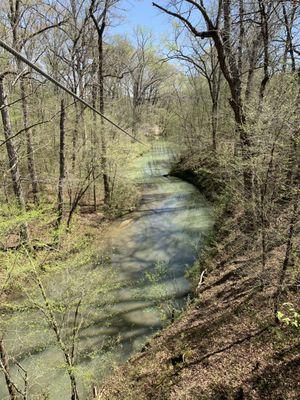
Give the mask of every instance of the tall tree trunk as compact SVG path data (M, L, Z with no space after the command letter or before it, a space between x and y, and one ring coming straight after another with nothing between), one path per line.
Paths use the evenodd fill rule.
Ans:
M239 66L236 60L232 47L233 39L231 30L232 24L231 17L231 13L234 3L230 0L219 1L218 20L215 24L207 12L203 3L197 3L197 8L202 15L206 23L207 31L200 32L193 23L184 16L179 13L173 12L155 3L153 5L168 14L184 22L187 27L196 37L205 38L209 37L213 39L215 47L217 52L219 64L225 79L229 86L231 97L229 101L231 107L233 111L239 137L241 148L243 167L243 174L245 201L252 201L253 187L252 177L253 179L252 167L250 163L251 159L251 141L245 129L245 124L246 120L243 108L244 104L241 94L241 81L242 71L239 71ZM223 21L224 25L223 29L218 29L223 11Z
M93 13L94 12L95 2L96 1L92 0L90 8L90 14L96 28L98 37L98 74L99 96L99 110L102 115L104 114L104 88L103 65L103 37L104 31L106 27L106 17L109 5L107 0L105 0L104 8L102 14L101 25L97 20ZM104 204L108 207L110 200L110 188L108 172L107 163L107 147L105 135L105 125L104 120L105 119L101 118L101 163L103 183L104 193Z
M22 105L23 121L24 127L26 134L27 156L27 163L31 186L32 188L33 199L35 204L38 204L38 182L35 165L33 145L32 142L32 137L31 130L26 128L29 126L28 121L28 105L26 93L26 88L25 84L24 77L21 76L20 81L20 88Z
M256 36L252 43L249 56L249 60L248 63L249 63L247 76L247 80L245 94L245 98L246 104L250 99L253 91L254 77L255 69L257 62L259 52L260 40L260 31Z
M101 164L103 176L104 198L104 204L109 206L110 197L109 178L107 172L107 148L105 134L105 125L104 120L101 116ZM98 40L98 48L99 52L98 57L99 65L98 70L99 92L99 110L102 115L104 114L104 92L103 69L103 37L101 36Z
M224 24L223 43L218 35L213 36L218 54L219 61L223 74L229 85L231 94L231 98L229 101L233 111L241 146L242 159L243 163L243 177L245 197L246 201L251 201L253 192L253 184L252 179L253 177L252 168L250 164L251 156L251 143L248 134L244 128L246 120L243 107L243 101L241 95L241 81L242 71L240 71L237 64L233 53L231 41L231 0L224 0L223 5ZM229 62L227 67L226 58Z
M60 121L60 130L59 165L59 178L58 187L57 210L57 215L56 228L58 229L61 223L63 212L63 192L64 188L65 168L65 103L64 99L61 100Z
M217 150L217 136L218 118L218 102L217 102L214 100L213 99L212 106L212 115L211 119L212 125L212 147L215 154Z
M92 176L93 178L93 204L94 212L98 211L97 210L97 185L95 177L96 159L96 154L95 149L99 148L98 147L98 143L96 131L97 128L96 123L96 119L97 117L95 112L93 112L92 136L92 141L93 145L92 148L93 156L92 154L93 170ZM97 89L97 85L93 83L92 88L92 105L94 109L96 109Z
M294 6L291 14L291 23L289 20L288 16L284 2L283 1L282 6L284 19L286 34L286 41L284 66L286 65L287 57L287 53L291 54L290 55L291 61L291 66L292 72L296 72L296 64L293 45L292 32L291 28L296 10L297 5Z
M260 85L259 95L260 97L260 102L259 111L262 112L262 104L264 97L267 84L270 78L269 71L269 33L268 18L269 18L267 10L263 0L259 0L259 5L261 21L260 20L261 28L261 33L263 44L263 67L264 75Z
M74 128L72 134L72 170L74 171L76 166L77 152L78 130L79 131L80 112L78 104L76 100L74 104L75 110L75 115Z
M211 58L212 56L211 63L213 71L212 78L211 82L209 83L210 91L212 102L211 116L212 130L212 147L215 154L217 151L217 138L218 122L219 118L218 114L219 106L220 90L221 76L221 72L220 68L217 68L214 61L213 60L213 55L212 53Z
M25 203L21 181L20 173L19 169L17 152L16 151L14 141L12 137L13 135L10 118L8 109L8 105L7 98L5 94L4 88L3 75L0 78L0 103L3 126L9 165L11 174L14 193L19 206L21 210L25 210ZM20 234L22 241L28 241L28 230L26 224L22 224L20 230Z
M27 164L28 172L30 177L30 181L34 203L37 204L38 202L38 183L35 165L34 154L32 140L31 130L26 128L29 126L28 121L28 105L24 77L22 74L22 62L16 57L16 62L17 70L20 75L20 84L21 103L23 118L23 125L25 129L26 139L26 144ZM12 29L13 42L13 46L17 52L21 52L23 46L21 34L20 30L21 18L21 6L22 2L19 0L15 0L15 2L11 0L10 3L10 21Z
M132 114L132 132L134 136L137 132L137 128L139 120L138 110L139 102L139 85L140 77L138 73L138 77L134 82L133 87L132 106L133 107Z
M244 8L244 0L239 0L239 33L238 52L238 68L241 73L242 73L243 69L243 57L244 39L245 35L244 18L245 9Z

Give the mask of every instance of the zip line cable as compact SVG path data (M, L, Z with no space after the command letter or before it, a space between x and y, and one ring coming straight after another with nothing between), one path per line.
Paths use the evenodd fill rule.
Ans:
M146 144L125 130L113 121L100 112L83 99L70 90L59 82L54 78L49 75L31 62L29 60L6 43L0 39L0 47L7 51L16 57L40 74L64 91L93 111L116 128L134 140L146 146Z

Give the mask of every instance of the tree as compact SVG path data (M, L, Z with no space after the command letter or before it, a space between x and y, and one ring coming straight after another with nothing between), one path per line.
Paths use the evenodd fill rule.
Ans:
M7 151L8 160L12 181L14 193L16 199L21 210L25 212L25 202L21 180L18 157L14 141L14 135L12 130L11 121L8 108L7 95L6 97L4 86L4 77L11 73L9 71L0 75L0 104L3 127L4 129L5 143ZM28 234L27 225L23 224L20 231L21 239L22 241L27 242L28 240Z
M24 4L19 0L10 0L9 3L10 8L8 13L8 17L12 33L12 44L15 49L20 52L31 43L33 39L53 28L61 25L65 21L61 21L49 24L44 24L40 26L35 26L36 20L27 16L28 14L35 10L28 4ZM27 158L28 170L32 188L33 199L36 204L38 201L38 182L34 157L34 153L31 130L29 126L29 114L25 76L23 73L23 68L22 63L17 57L16 60L17 72L19 75L19 80L24 129L26 134ZM22 24L25 19L27 21L26 28L22 30ZM42 9L46 4L42 4Z
M103 7L103 9L98 17L94 16L97 8L95 0L92 0L90 4L89 12L97 33L98 41L98 77L99 99L99 112L103 115L105 110L104 95L104 86L103 61L103 38L105 30L107 26L107 21L108 15L110 8L117 2L114 0L105 0ZM110 188L108 172L107 161L107 147L105 135L105 125L104 120L105 119L101 118L101 164L103 181L104 193L104 204L108 207L110 200Z
M198 39L188 34L189 45L184 49L178 42L178 35L175 36L176 44L174 50L173 49L169 52L168 57L184 61L190 64L192 69L194 69L199 75L204 77L208 85L212 105L211 106L211 116L212 138L212 148L215 153L217 150L217 141L218 119L219 121L218 113L220 96L221 72L214 48L210 39L203 46Z
M251 168L251 140L244 128L246 121L245 106L242 94L242 82L243 72L242 55L245 51L245 42L244 38L245 30L244 18L245 12L256 18L258 17L258 25L260 29L260 36L263 43L263 64L264 76L261 82L260 91L260 98L263 98L266 85L269 79L269 56L268 58L269 28L268 23L272 9L279 6L270 3L266 9L264 1L253 2L259 9L253 11L246 9L243 1L239 1L239 28L239 40L236 42L236 30L232 15L235 4L232 0L219 0L213 16L210 15L203 1L198 2L193 0L183 0L175 5L171 3L171 9L163 7L156 3L152 3L157 8L180 21L195 37L200 39L211 38L214 44L218 57L218 61L223 75L229 87L231 96L229 102L233 112L239 136L243 163L243 175L245 195L248 202L252 196L252 185L253 179ZM193 21L192 15L201 15L206 29L200 30ZM253 63L250 69L255 69L257 65ZM255 19L251 27L256 24ZM254 7L252 4L247 7Z
M61 100L60 121L60 133L59 156L59 178L58 187L57 210L57 215L56 226L58 229L62 221L64 200L63 195L64 188L65 170L65 117L66 119L65 112L65 103L64 99Z

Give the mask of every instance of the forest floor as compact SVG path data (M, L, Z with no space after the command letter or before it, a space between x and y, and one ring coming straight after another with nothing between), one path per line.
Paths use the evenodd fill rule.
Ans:
M138 207L142 194L139 185L131 186L131 198L129 198L129 207L126 202L104 213L103 203L98 204L98 211L94 211L92 206L81 203L74 214L70 228L66 229L66 224L62 223L61 227L58 233L58 241L55 236L56 209L45 202L36 210L32 209L32 219L29 218L28 227L30 241L26 246L20 245L19 230L13 225L8 229L5 222L0 221L0 294L1 307L9 306L10 301L20 296L23 291L22 287L30 285L30 273L34 263L35 270L43 276L61 269L79 267L95 262L99 262L99 258L109 235L113 235L119 224L123 222L123 217ZM140 159L142 154L137 147L133 155L133 163ZM53 199L53 193L49 193L49 198ZM13 222L18 222L18 218L12 218ZM67 214L63 216L63 221L67 218ZM6 230L1 230L4 226Z
M4 249L0 250L0 297L1 307L9 307L10 301L22 295L23 289L23 285L30 286L30 273L33 267L42 276L46 276L62 269L78 267L98 262L102 256L101 251L107 243L107 239L115 234L118 230L119 226L127 215L129 210L119 210L119 214L106 216L100 206L98 212L91 211L86 207L80 207L80 210L74 216L70 229L68 231L64 226L60 234L59 240L56 244L53 235L54 230L53 221L55 217L55 213L49 214L48 218L40 223L29 223L28 227L31 240L28 246L18 246L19 236L12 232L6 239ZM137 207L141 198L141 194L138 187L136 196L137 200L136 207Z
M104 218L103 213L90 213L76 214L71 228L69 232L64 232L58 245L52 243L53 239L49 234L50 229L47 223L44 227L32 224L29 228L32 237L39 237L39 242L44 244L35 245L37 248L19 248L14 250L13 246L8 246L7 250L0 252L1 261L0 276L1 283L0 294L0 299L2 305L19 296L22 291L22 284L26 283L28 286L28 274L32 268L33 262L42 275L46 272L50 273L62 268L66 268L74 266L84 265L96 258L99 253L99 249L104 241L105 234L111 221ZM14 237L7 239L8 245L14 244ZM9 267L13 264L13 268Z
M273 298L279 269L284 259L285 246L281 245L274 246L269 252L265 271L262 271L261 257L257 245L249 246L249 237L238 228L239 210L233 214L224 216L222 233L218 235L214 244L206 253L205 267L208 271L199 291L194 300L181 314L176 320L148 342L139 354L134 356L108 379L100 390L99 399L146 400L188 400L192 399L231 400L255 399L274 400L299 400L300 386L300 353L299 328L274 323ZM295 287L284 300L295 305L299 304L299 293ZM290 275L298 274L295 266L290 270ZM299 235L294 246L299 248Z

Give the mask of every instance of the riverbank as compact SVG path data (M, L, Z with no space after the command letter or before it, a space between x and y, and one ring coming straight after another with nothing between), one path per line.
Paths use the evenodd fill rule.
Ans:
M113 367L123 363L143 346L148 337L162 329L170 318L174 318L185 303L190 287L184 272L195 260L199 236L204 237L210 229L212 222L209 205L194 186L177 178L167 176L175 157L174 150L166 143L156 142L149 153L136 160L131 173L143 187L142 196L138 209L114 222L110 220L106 228L101 214L76 214L70 231L63 234L59 250L52 249L46 257L57 257L57 259L44 259L36 251L34 260L28 257L28 266L34 269L32 291L29 280L24 289L24 297L17 300L7 311L2 323L7 352L26 368L30 382L36 381L48 393L49 399L67 398L69 394L69 383L67 375L60 372L63 364L62 354L56 342L48 320L42 316L49 311L47 304L40 303L39 287L36 272L55 311L55 317L64 322L61 332L67 342L70 337L69 330L77 321L73 321L74 311L80 302L78 317L78 340L75 347L76 357L76 378L81 398L88 398L91 394L91 386L111 375ZM0 397L6 395L5 383L0 380ZM33 387L34 396L39 396L39 387ZM17 376L17 370L12 362L11 371ZM65 259L61 261L62 250L65 250ZM22 334L22 343L18 341Z
M266 270L262 271L261 257L257 244L240 226L241 212L237 206L232 210L224 200L225 196L213 190L211 184L208 188L209 197L214 198L218 214L214 237L195 265L192 274L196 288L202 270L206 273L193 302L174 322L155 337L141 351L115 372L100 390L99 399L173 400L190 399L216 400L227 399L258 399L284 400L297 399L300 391L299 350L299 330L295 323L297 318L288 306L281 305L281 311L286 319L279 324L274 323L273 300L278 274L285 256L285 244L279 243L269 250L267 256ZM204 168L191 172L183 160L174 173L178 176L187 178L204 190L208 175L220 181L220 170ZM285 298L285 304L298 305L299 296L295 287ZM297 269L295 264L290 273L290 283L295 282ZM295 248L300 244L297 236Z
M102 199L98 205L95 212L92 191L87 191L79 203L73 215L71 225L67 226L68 215L70 211L70 203L65 202L61 225L56 231L57 212L56 207L56 192L49 191L45 197L41 199L38 205L29 204L26 211L15 216L16 208L13 204L4 204L1 210L0 230L0 298L3 309L9 301L22 296L23 289L30 284L30 275L33 267L32 263L34 259L35 270L42 276L48 276L60 270L71 268L76 268L98 261L99 252L105 243L105 238L111 227L116 225L118 221L122 222L122 217L136 209L142 199L142 191L139 184L135 182L135 174L131 175L131 168L143 158L144 151L140 145L134 145L128 163L122 172L122 177L115 178L110 207L104 207ZM29 239L25 246L20 240L19 225L25 222L28 227ZM76 195L68 191L69 196Z
M118 215L110 215L106 216L101 210L97 212L87 212L84 210L75 214L70 229L61 228L59 240L57 243L53 242L53 238L49 235L49 231L53 230L52 223L46 223L43 227L31 225L30 230L33 237L39 237L39 244L32 250L26 247L21 247L16 250L6 250L0 252L1 260L0 278L1 280L0 297L2 308L11 300L21 295L23 288L23 284L29 285L28 275L32 269L32 260L34 258L35 270L43 276L51 275L56 273L60 270L76 268L98 261L100 249L105 245L105 238L107 233L110 232L112 225L122 222L122 217L129 213L128 209L118 210ZM136 208L141 198L141 193L137 193ZM12 264L14 268L9 268ZM133 206L130 211L134 210Z

